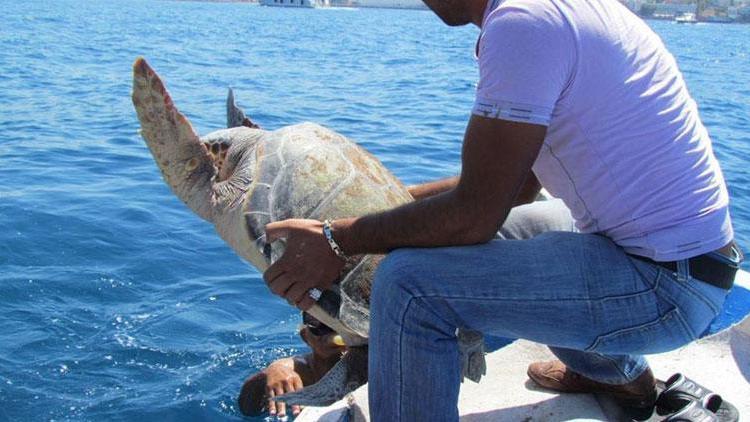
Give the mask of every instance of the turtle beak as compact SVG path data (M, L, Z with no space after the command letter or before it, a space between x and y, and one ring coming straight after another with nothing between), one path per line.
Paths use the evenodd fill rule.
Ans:
M141 133L161 171L164 179L177 196L201 217L209 221L213 221L213 212L216 201L213 185L217 170L210 155L200 141L199 137L186 117L177 110L161 79L143 58L137 58L132 69L134 74L132 99L141 125Z

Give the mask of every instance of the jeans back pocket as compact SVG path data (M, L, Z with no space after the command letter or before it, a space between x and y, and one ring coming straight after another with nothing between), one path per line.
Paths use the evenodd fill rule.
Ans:
M606 354L648 354L664 352L678 348L696 339L687 327L685 321L678 308L673 308L657 319L646 323L614 331L598 336L595 340L585 351Z

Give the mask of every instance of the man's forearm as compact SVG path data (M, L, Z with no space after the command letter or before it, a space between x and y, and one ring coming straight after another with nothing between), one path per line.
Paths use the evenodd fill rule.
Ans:
M416 186L410 187L410 191L417 201L388 211L356 218L336 220L333 229L335 238L345 252L350 255L365 253L385 253L399 247L428 247L469 245L489 241L504 221L511 207L532 202L539 193L540 185L533 173L529 172L526 178L519 188L515 197L502 198L500 202L504 204L500 213L495 210L484 209L461 196L461 192L456 188L459 182L459 177L454 177Z
M442 193L449 191L457 186L459 180L459 176L456 176L422 184L407 186L409 192L415 200L421 200ZM521 205L533 202L537 197L541 189L541 185L533 172L528 175L524 185L519 192L514 202L513 206Z
M333 226L333 236L347 255L366 253L385 253L398 247L432 247L466 245L483 243L491 239L506 216L513 198L508 199L505 215L488 217L489 213L463 203L458 192L454 189L384 212L361 217L336 220Z

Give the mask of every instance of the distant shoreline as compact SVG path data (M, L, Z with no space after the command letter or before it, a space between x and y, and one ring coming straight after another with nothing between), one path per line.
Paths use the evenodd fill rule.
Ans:
M402 7L360 4L353 5L338 4L334 5L317 7L322 9L329 8L340 8L363 9L383 9L406 10L411 10L422 11L429 10L426 5L419 7ZM169 1L184 2L198 2L221 3L245 3L249 4L260 5L259 0L171 0Z
M170 1L185 2L198 2L221 3L245 3L249 4L260 5L259 0L172 0ZM427 6L421 7L397 7L375 6L370 6L356 5L352 6L342 5L337 5L334 7L357 8L380 8L406 10L428 10ZM641 19L647 20L670 21L674 21L674 16L652 16L642 15L635 12ZM699 19L698 22L703 23L738 24L749 23L746 21L739 20L723 21L718 20L714 21L703 19Z
M259 4L258 0L171 0L169 1L186 2L201 2L222 3L244 3Z

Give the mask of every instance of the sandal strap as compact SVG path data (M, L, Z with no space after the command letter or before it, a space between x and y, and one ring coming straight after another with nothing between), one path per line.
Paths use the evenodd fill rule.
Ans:
M716 415L704 407L701 402L694 400L687 401L683 401L684 406L676 412L667 417L663 422L718 422L719 420Z
M678 373L671 376L665 383L665 388L659 396L656 403L658 414L667 414L675 412L683 407L685 402L693 400L700 402L703 407L708 407L709 402L717 402L716 396L720 402L722 398L715 393L682 374Z
M723 399L720 395L715 393L701 385L679 373L672 375L665 383L658 382L658 386L661 391L656 402L656 412L660 415L665 415L674 414L684 408L688 402L693 401L697 402L701 407L712 414L717 421L726 422L735 422L739 421L739 413L736 407Z
M713 393L712 391L706 388L689 378L680 373L676 373L665 382L665 389L664 394L669 394L674 391L689 395L699 400L703 401L706 396Z

